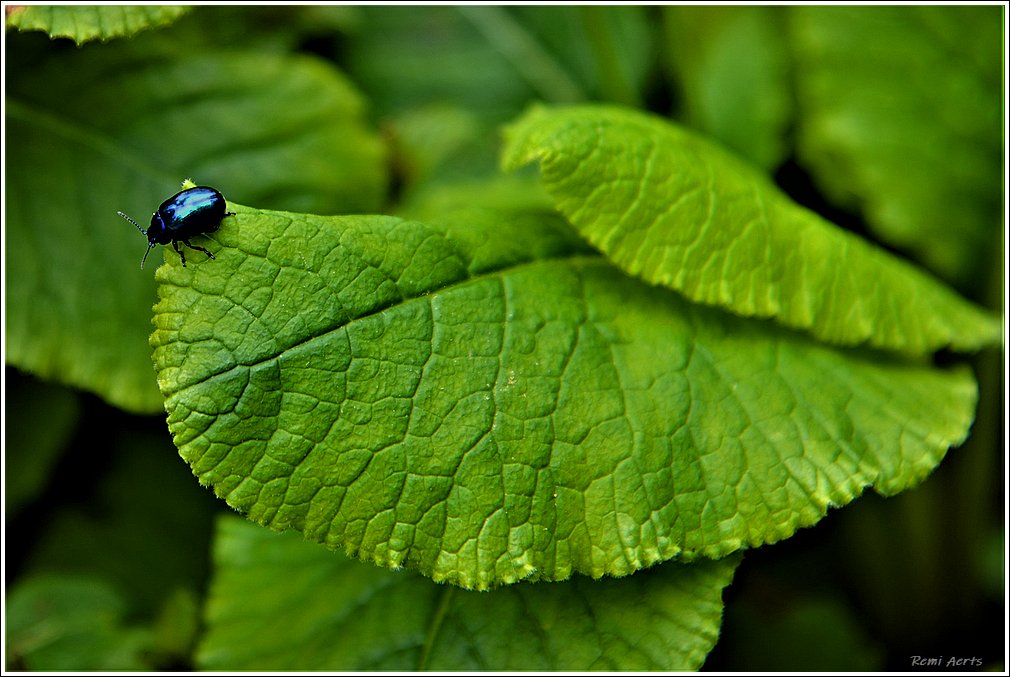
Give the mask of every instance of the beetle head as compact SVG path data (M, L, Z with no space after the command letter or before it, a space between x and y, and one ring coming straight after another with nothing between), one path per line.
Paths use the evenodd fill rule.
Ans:
M153 247L153 244L160 244L165 245L170 244L173 239L172 235L166 225L160 212L153 213L149 228L146 232L149 242Z

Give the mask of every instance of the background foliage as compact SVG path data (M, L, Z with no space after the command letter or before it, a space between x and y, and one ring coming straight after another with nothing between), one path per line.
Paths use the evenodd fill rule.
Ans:
M136 270L145 242L115 211L141 218L189 176L223 190L231 201L260 208L319 214L396 213L436 222L462 203L528 215L558 208L595 245L619 262L595 210L579 211L584 195L559 193L544 165L548 196L533 173L500 174L501 125L514 123L534 103L608 102L665 115L718 142L759 169L793 200L914 263L984 307L999 308L1004 290L999 255L1003 251L1000 39L1003 7L784 8L738 7L220 7L193 8L33 8L8 13L5 40L5 421L6 668L49 670L172 669L646 669L809 670L908 669L910 655L976 656L1000 666L1004 533L1000 355L992 348L970 358L980 390L972 436L919 487L887 500L870 494L783 543L692 566L668 562L625 579L514 585L488 594L437 586L414 572L389 572L238 520L194 479L167 435L148 343L156 276ZM562 237L539 250L589 252ZM298 583L289 596L248 593L279 589L292 576ZM284 612L295 599L305 612L295 626ZM730 336L753 327L730 317ZM511 267L516 252L495 253ZM943 353L939 364L965 360Z

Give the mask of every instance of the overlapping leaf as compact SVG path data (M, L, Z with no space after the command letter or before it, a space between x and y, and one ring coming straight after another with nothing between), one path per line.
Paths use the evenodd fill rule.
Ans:
M610 106L534 107L509 127L502 161L508 169L539 161L547 188L562 213L598 248L625 270L652 283L669 286L695 302L721 306L738 315L774 318L780 324L806 330L821 340L843 345L863 344L910 353L924 353L948 346L965 351L996 343L1001 335L998 321L913 266L836 227L788 199L764 175L695 134L653 116Z
M215 552L216 575L211 588L207 616L208 631L198 653L199 668L210 670L471 671L693 670L699 667L716 640L722 612L721 592L731 579L739 558L689 565L667 564L627 579L592 581L581 578L558 584L523 584L489 592L470 592L435 584L413 572L388 572L344 558L291 534L280 535L232 517L220 520Z
M158 271L161 299L155 309L154 356L175 442L196 475L235 508L276 529L297 529L309 538L386 566L417 568L434 579L479 588L526 579L560 580L577 573L621 575L676 556L723 556L741 547L779 540L859 494L868 485L889 494L918 482L969 429L976 388L967 370L942 371L861 352L839 351L768 323L736 318L627 277L573 239L564 223L538 212L507 216L481 211L439 226L385 217L320 217L231 206L236 213L207 244L218 258L184 269L172 260Z

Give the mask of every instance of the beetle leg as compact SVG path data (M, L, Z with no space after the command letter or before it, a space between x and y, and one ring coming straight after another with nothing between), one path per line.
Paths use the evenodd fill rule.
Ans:
M186 262L184 254L180 249L178 245L178 241L173 240L172 243L175 250L180 256L183 267L186 267Z
M185 245L195 250L203 251L211 260L215 258L211 252L206 249L202 247L193 245L187 240L181 240Z

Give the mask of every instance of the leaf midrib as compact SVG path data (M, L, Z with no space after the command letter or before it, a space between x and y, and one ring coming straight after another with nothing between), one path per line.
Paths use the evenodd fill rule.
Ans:
M505 268L487 271L462 278L416 295L404 297L385 305L379 306L372 310L340 324L327 328L298 342L285 346L268 356L250 363L239 363L217 372L203 376L197 380L174 389L161 385L163 395L167 398L177 396L192 388L202 386L218 378L222 378L239 369L253 369L280 359L284 353L300 348L340 330L345 330L356 322L365 320L415 301L432 296L449 289L461 288L467 285L479 283L507 273L554 262L578 264L582 262L588 265L596 263L607 265L603 256L580 253L567 256L553 256L528 261Z

